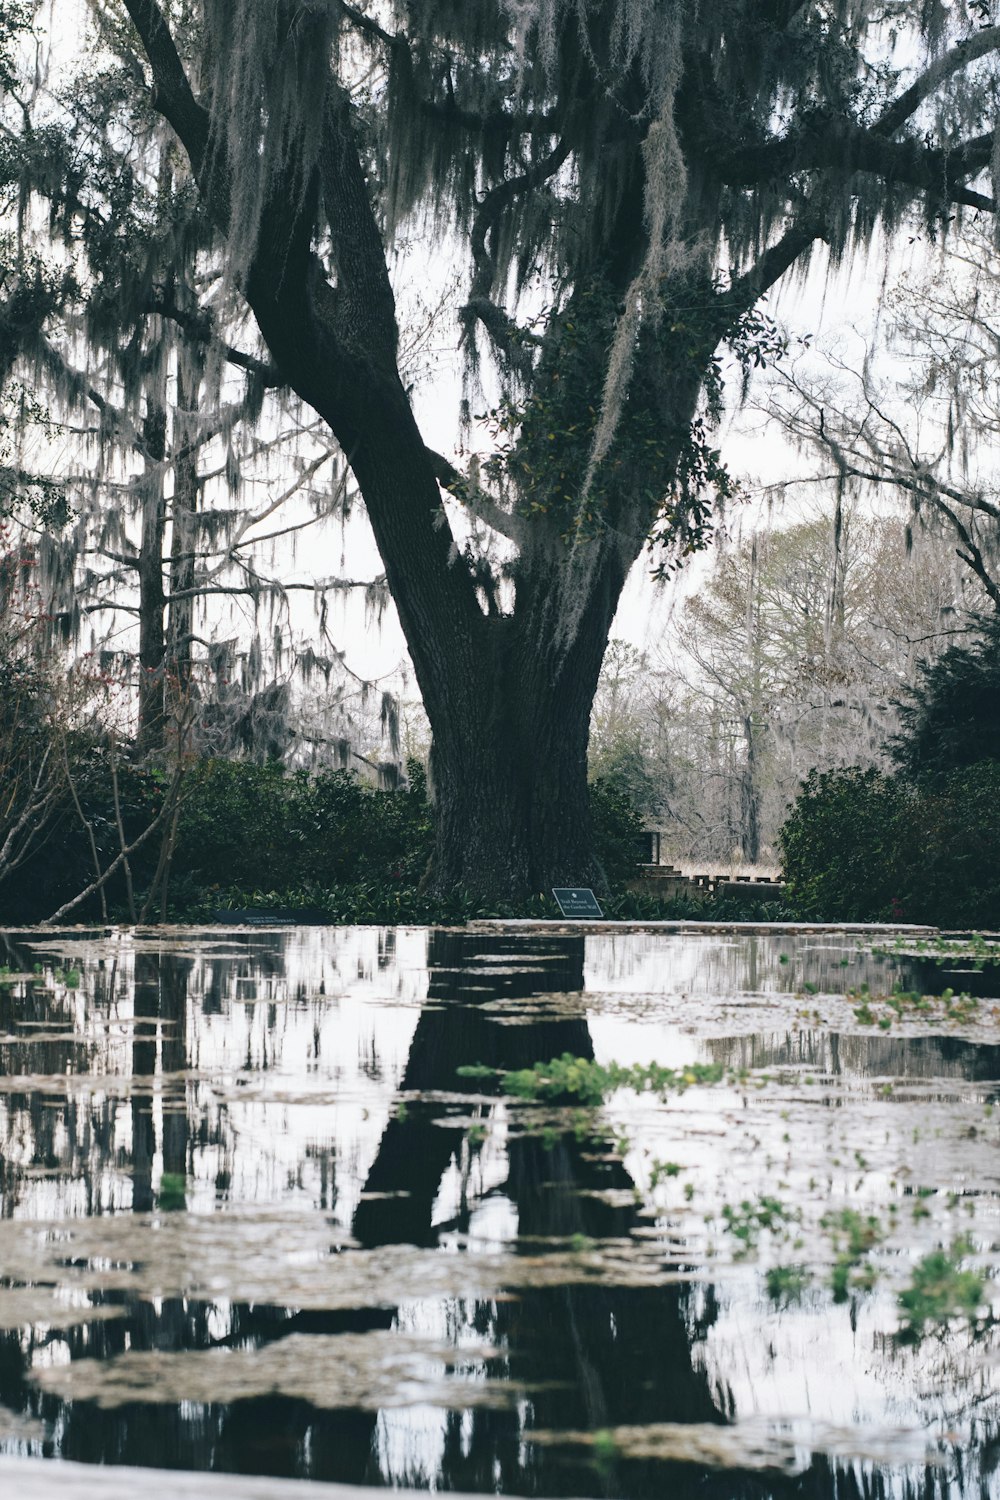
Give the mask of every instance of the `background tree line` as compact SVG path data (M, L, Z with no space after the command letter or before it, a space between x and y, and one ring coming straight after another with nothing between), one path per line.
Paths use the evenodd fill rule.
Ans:
M992 240L976 227L896 285L877 324L840 343L860 352L855 360L833 346L779 363L752 399L753 416L791 438L790 478L764 492L770 507L742 539L714 552L711 566L672 619L666 644L645 654L614 645L596 704L594 764L627 787L681 862L760 861L785 869L798 911L810 917L906 917L954 924L998 921L997 761L1000 756L997 614L1000 601L1000 423L1000 282Z

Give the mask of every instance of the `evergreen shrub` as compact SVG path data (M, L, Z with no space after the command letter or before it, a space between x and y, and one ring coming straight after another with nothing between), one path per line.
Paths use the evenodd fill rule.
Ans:
M802 918L833 921L888 920L900 917L906 885L906 846L914 796L901 780L873 769L850 768L809 773L778 836L789 902Z
M589 785L591 815L593 820L595 851L609 884L613 887L634 871L637 862L636 849L644 824L625 778L611 774L595 778Z
M175 873L200 890L280 891L328 888L367 881L415 884L426 866L430 847L430 824L423 767L409 763L410 786L392 791L376 789L351 772L326 770L314 775L301 771L288 772L279 762L260 765L239 761L208 760L189 771L183 797L174 864Z
M799 917L816 920L906 921L949 927L1000 927L1000 760L985 760L963 767L932 784L915 785L903 775L856 767L808 775L779 836L790 904Z
M952 772L939 783L922 791L916 802L914 826L911 832L911 855L906 908L916 920L946 927L1000 928L1000 759L983 760Z
M922 785L941 785L952 773L986 760L1000 761L1000 619L981 622L977 638L965 645L950 647L933 660L920 664L917 681L900 702L901 729L889 746L898 766L911 780Z
M527 904L495 904L487 911L458 890L445 902L424 895L420 887L434 843L424 766L410 760L407 784L392 791L376 788L349 771L288 771L282 764L206 758L185 770L170 877L168 914L172 921L203 920L226 910L253 908L309 913L312 919L334 922L461 922L480 915L553 916L557 910L547 893ZM37 854L19 870L17 880L0 884L0 918L26 922L42 921L94 880L91 841L67 788ZM77 735L69 745L74 787L104 870L121 849L108 744L100 735ZM643 824L625 787L606 777L591 784L591 802L597 848L612 887L634 867L636 838ZM127 746L115 751L119 809L127 843L149 826L162 806L168 779L163 772L135 763ZM130 860L138 908L153 880L163 840L158 830ZM121 869L105 886L110 917L127 921L126 887ZM102 908L95 893L66 920L99 920ZM613 898L607 909L626 915L629 897Z

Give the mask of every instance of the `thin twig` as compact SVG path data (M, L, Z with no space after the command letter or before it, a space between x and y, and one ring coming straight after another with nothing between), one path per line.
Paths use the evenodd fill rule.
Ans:
M100 894L101 912L102 920L107 922L108 914L104 884L110 871L102 876L101 865L92 824L86 816L79 797L70 765L66 741L64 737L61 744L67 781L73 803L88 838L94 867L97 878L94 884L88 888L88 894L97 889ZM69 907L63 907L56 915L60 915ZM71 902L69 906L77 903Z
M124 861L136 851L151 835L162 822L168 804L166 801L164 806L143 832L115 858L102 875L76 896L62 906L45 921L44 925L49 925L56 922L69 911L80 904L97 890L102 890L105 883Z

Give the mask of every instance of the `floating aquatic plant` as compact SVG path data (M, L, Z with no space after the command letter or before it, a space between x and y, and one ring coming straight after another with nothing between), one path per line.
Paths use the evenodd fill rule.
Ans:
M897 1301L903 1319L902 1336L909 1341L919 1340L929 1328L941 1329L954 1318L963 1317L972 1322L976 1319L985 1299L986 1279L980 1272L964 1265L974 1248L968 1237L959 1237L948 1248L940 1247L923 1256L914 1269L909 1285L899 1293Z

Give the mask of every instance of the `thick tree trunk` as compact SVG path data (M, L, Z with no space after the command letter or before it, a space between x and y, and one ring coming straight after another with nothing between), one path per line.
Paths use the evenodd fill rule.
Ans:
M430 460L396 373L374 379L370 364L359 362L356 381L349 381L340 367L335 387L318 378L326 372L318 361L303 371L300 392L329 422L349 458L364 498L433 733L432 775L438 836L430 885L440 893L459 888L485 902L519 901L559 884L606 887L594 853L587 784L587 753L591 708L612 621L629 567L639 553L652 515L617 524L612 537L579 542L575 550L558 535L558 523L535 525L517 565L517 599L512 615L484 614L471 574L457 553ZM287 319L260 305L255 308L264 336L283 365L300 359L305 335ZM686 433L699 385L697 369L677 394L676 430Z
M589 712L607 636L624 577L670 484L716 344L825 228L818 211L806 210L748 270L723 289L708 268L678 272L676 286L660 285L666 316L640 349L622 419L633 438L606 457L618 494L594 497L601 540L562 542L556 511L563 505L563 532L575 532L564 503L570 490L580 495L587 456L569 460L575 474L552 474L532 501L524 529L547 528L551 590L531 554L520 558L514 616L485 616L441 502L434 471L399 377L395 305L356 112L346 90L331 83L323 115L309 121L310 141L319 132L314 172L300 181L312 151L290 152L285 171L266 176L254 245L234 244L241 286L282 378L329 423L359 482L433 732L439 821L437 884L461 884L491 900L542 890L555 881L600 880L593 861L585 780ZM155 105L178 132L219 233L232 238L248 220L208 109L194 94L162 7L153 0L123 0L153 72ZM639 125L650 93L637 65L630 80L634 102L614 134L615 170L600 254L583 249L577 269L582 313L601 279L622 302L645 255L650 199L644 189L647 130ZM692 56L677 94L678 124L691 149L680 238L710 246L718 235L720 182L714 146L706 146L700 68ZM555 390L577 355L555 335L534 369L558 407L563 390L579 398L582 413L600 408L611 335L596 297L592 332L576 350L585 363ZM471 239L477 282L489 296L506 199L545 185L551 172L544 164L483 194ZM600 66L560 77L553 172L589 137ZM610 550L599 567L581 567L573 549L590 545ZM598 57L615 49L597 26L592 35ZM538 469L529 464L514 484L535 485ZM315 36L324 45L326 19L317 12ZM576 430L577 414L568 415L561 434ZM259 100L248 99L247 129ZM588 343L598 358L586 369Z
M399 372L395 303L349 100L336 89L330 95L315 181L300 186L293 168L270 184L243 290L274 360L291 387L327 421L350 463L364 500L434 736L433 772L438 822L434 885L441 891L458 885L487 902L522 899L559 883L603 884L594 856L585 776L590 711L612 619L629 566L639 554L655 508L649 492L668 483L674 468L661 451L652 486L648 443L616 467L617 501L603 500L599 535L572 540L573 518L562 511L567 483L583 484L586 456L577 457L575 480L551 478L559 491L537 507L517 563L517 603L512 615L486 614L445 512L433 462L416 423ZM210 117L192 94L160 11L145 0L125 0L160 86L157 103L180 134L221 232L231 234L229 185L210 149ZM703 332L703 359L692 357L689 329L678 334L676 364L658 389L648 360L643 407L676 459L689 428L704 368L724 328ZM607 332L594 325L595 367L585 375L580 399L600 403ZM316 204L321 199L331 234L336 286L314 251ZM552 347L546 378L553 389L560 376L558 344ZM623 288L632 276L634 254L617 271ZM661 350L655 368L666 370Z
M192 655L194 620L195 551L197 542L197 518L199 499L198 448L195 439L195 422L186 420L185 414L194 408L198 397L198 377L188 371L183 350L178 359L177 429L175 433L174 490L171 512L170 600L167 618L169 696L173 703L175 716L179 720L183 714L183 705L192 690Z
M163 753L165 732L164 677L165 653L163 563L164 524L163 469L166 447L166 413L162 404L150 398L143 427L146 470L143 479L140 555L139 560L139 624L138 747L141 753L155 757Z
M594 858L587 783L586 712L571 723L560 714L554 700L542 701L526 716L515 684L506 692L493 688L496 730L485 738L468 734L464 726L445 721L434 734L431 781L436 810L436 843L432 883L441 892L458 887L481 899L502 902L549 891L553 885L581 885L604 888L604 877Z
M524 561L514 616L489 620L495 649L492 660L479 664L485 731L471 736L465 722L434 722L432 781L437 796L437 841L434 876L440 889L458 886L492 901L548 892L554 885L582 885L605 890L607 881L595 858L587 781L587 757L591 710L612 620L627 569L624 559L595 540L593 566L588 569L589 595L571 628L566 613L572 585L570 559L550 553Z
M433 733L432 781L438 826L431 887L442 893L458 887L485 902L519 901L562 884L606 887L595 857L587 787L587 755L590 715L609 632L629 568L641 550L653 514L629 515L627 494L606 535L571 546L558 533L559 522L534 524L516 565L517 597L512 614L485 614L446 520L433 468L396 374L374 380L370 366L360 365L356 382L347 382L341 368L335 389L316 380L322 367L315 363L304 373L300 391L327 420L349 458L364 499ZM274 323L268 307L256 307L263 333L280 361L295 359L304 339L287 318ZM677 391L671 428L686 434L700 383L697 368Z

